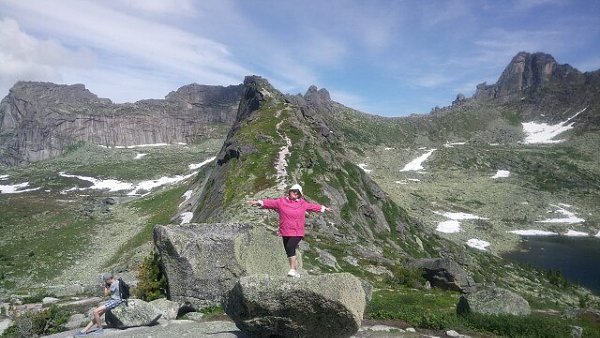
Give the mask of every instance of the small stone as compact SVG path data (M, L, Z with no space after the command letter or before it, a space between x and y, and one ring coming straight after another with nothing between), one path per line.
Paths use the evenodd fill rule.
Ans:
M59 302L60 300L60 299L52 297L44 297L42 300L42 304L45 305L53 304Z

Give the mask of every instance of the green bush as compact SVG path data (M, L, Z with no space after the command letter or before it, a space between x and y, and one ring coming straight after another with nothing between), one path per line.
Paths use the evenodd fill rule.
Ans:
M568 280L565 279L561 272L562 271L550 269L545 271L545 275L549 282L554 285L562 288L566 288L570 284Z
M498 335L510 337L569 337L571 330L568 322L557 320L557 317L550 317L538 315L523 316L503 315L485 315L472 313L463 317L465 326L475 330L489 332Z
M140 267L138 275L138 284L134 291L136 297L145 301L150 301L161 298L165 298L167 294L167 280L158 263L158 259L156 253L145 258Z
M411 268L403 266L396 266L392 269L393 277L388 278L387 284L391 285L406 286L412 288L422 288L426 281L426 280L423 276L422 270L418 268Z
M204 308L199 310L200 313L204 314L204 319L209 319L216 316L224 315L224 310L221 306L217 305L216 306L212 306Z
M29 312L15 318L14 324L5 330L2 335L3 338L14 337L30 337L42 335L49 335L68 330L64 327L71 315L67 310L60 308L53 304L52 306L39 312Z
M372 301L368 304L365 316L370 319L393 320L401 320L420 328L439 330L446 330L450 329L477 332L488 335L507 337L569 337L571 332L570 323L584 328L584 337L596 337L600 331L597 323L581 320L572 321L561 319L554 315L534 314L527 316L470 314L466 315L456 315L456 304L460 295L453 292L434 290L423 291L401 287L388 290L377 290L373 295Z

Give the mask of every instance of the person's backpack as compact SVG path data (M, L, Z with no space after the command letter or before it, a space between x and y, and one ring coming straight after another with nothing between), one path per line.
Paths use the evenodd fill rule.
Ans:
M119 283L119 287L120 295L121 299L125 300L129 298L130 298L131 294L130 293L130 286L121 278L118 279Z

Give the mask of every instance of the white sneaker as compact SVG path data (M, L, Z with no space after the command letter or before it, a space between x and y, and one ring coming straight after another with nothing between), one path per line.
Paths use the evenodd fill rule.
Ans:
M300 277L300 275L295 269L291 269L288 273L287 276L292 277L296 277L296 278Z

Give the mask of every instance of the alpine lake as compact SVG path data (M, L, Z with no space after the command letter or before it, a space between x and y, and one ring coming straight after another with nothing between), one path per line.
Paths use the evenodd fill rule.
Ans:
M523 236L518 250L501 255L506 259L517 262L548 270L556 270L560 271L563 277L571 282L578 284L590 290L595 294L600 296L600 238L596 237L539 236Z

